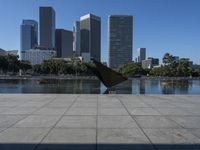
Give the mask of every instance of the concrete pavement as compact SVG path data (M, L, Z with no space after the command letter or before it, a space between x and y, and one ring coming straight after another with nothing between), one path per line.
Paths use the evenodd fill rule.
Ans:
M195 96L183 95L179 96L171 95L88 95L44 94L0 94L0 150L44 150L48 149L53 150L75 150L79 149L90 150L134 150L164 150L190 149L200 150L200 96Z

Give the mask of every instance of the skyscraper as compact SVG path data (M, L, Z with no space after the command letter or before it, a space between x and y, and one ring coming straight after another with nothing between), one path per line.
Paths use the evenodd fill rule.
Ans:
M132 53L133 27L133 18L132 16L124 15L110 15L108 19L108 41L109 59L109 67L113 68L117 68L122 65L129 63L132 61Z
M33 26L34 36L34 42L35 46L38 46L38 22L34 20L23 20L23 23L22 24L30 25Z
M51 49L55 48L55 12L53 8L51 7L40 7L40 16L39 14L40 20L40 46L43 47L48 48L46 49Z
M137 57L137 62L142 63L143 60L146 60L146 48L138 48L137 51L138 59Z
M73 27L73 40L74 38L73 43L73 51L75 52L76 56L81 56L80 47L80 21L75 21Z
M32 20L23 20L21 25L20 28L20 52L19 56L20 54L20 59L23 60L24 60L24 51L27 50L31 49L36 47L38 43L38 23L36 21Z
M57 53L57 57L68 58L73 56L73 32L71 31L66 30L62 29L56 29L56 45Z
M86 15L81 17L80 19L80 23L81 39L81 53L82 57L84 56L88 56L88 55L92 58L97 59L95 60L100 61L101 59L101 18L92 14L88 14Z

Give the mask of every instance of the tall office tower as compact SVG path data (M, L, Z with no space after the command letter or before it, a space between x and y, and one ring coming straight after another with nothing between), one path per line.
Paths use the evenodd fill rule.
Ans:
M23 60L24 60L24 51L27 50L31 49L36 47L38 43L37 38L38 40L38 25L36 21L32 20L23 20L21 25L20 28L20 52L19 56L20 54L20 59Z
M80 47L80 21L75 21L73 27L73 40L74 38L73 43L73 51L75 52L76 56L81 56Z
M53 8L51 7L40 7L40 17L39 15L40 19L40 46L48 49L52 49L55 48L55 12Z
M57 57L68 58L72 57L73 55L73 32L71 31L66 30L62 29L56 29L56 43L55 41L56 45L57 53Z
M137 62L142 63L143 60L146 60L146 48L138 48L137 51L138 59L137 57Z
M34 34L34 42L35 46L38 46L38 22L34 20L23 20L22 24L30 25L33 26Z
M109 67L113 68L117 68L122 65L129 63L132 61L132 53L133 27L133 18L132 16L124 15L110 15L108 19L108 41L109 59Z
M88 14L86 15L81 17L80 19L80 23L81 41L81 54L83 58L84 59L88 61L89 61L89 58L93 58L98 61L102 60L101 59L101 18L92 14ZM84 58L85 57L87 58Z

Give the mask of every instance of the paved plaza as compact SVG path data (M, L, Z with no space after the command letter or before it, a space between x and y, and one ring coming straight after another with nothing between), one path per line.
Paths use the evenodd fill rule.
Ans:
M200 150L200 96L181 95L179 96L171 95L87 95L44 94L43 94L0 94L0 150L87 150Z

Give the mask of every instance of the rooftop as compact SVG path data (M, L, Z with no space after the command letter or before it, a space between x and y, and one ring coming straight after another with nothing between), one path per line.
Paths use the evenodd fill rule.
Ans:
M86 19L90 18L100 21L102 19L99 17L94 15L89 13L90 14L87 14L81 17L80 19L81 21Z

